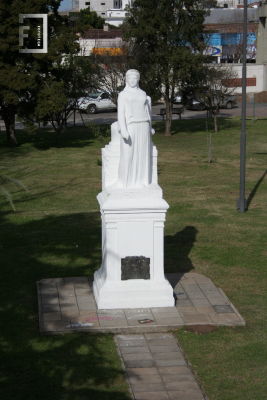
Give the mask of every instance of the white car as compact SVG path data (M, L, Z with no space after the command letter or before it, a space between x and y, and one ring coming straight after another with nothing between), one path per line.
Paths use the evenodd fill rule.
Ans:
M78 100L78 106L79 110L84 111L85 111L90 114L93 114L99 111L114 110L114 112L117 108L117 107L112 101L110 97L110 93L106 92L98 91L100 92L93 93L91 94L87 97L82 98Z

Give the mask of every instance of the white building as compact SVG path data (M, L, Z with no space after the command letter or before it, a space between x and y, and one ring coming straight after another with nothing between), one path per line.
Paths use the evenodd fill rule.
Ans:
M105 18L106 22L117 26L122 24L126 14L125 7L127 5L131 6L133 0L89 0L91 1L83 0L73 0L72 4L75 11L79 11L86 8L90 7L90 11L94 11L103 18Z

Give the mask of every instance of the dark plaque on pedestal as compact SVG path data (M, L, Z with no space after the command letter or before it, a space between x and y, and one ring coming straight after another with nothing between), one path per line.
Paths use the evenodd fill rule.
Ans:
M150 258L147 258L143 256L127 256L129 257L122 258L121 261L121 280L136 279L150 279Z

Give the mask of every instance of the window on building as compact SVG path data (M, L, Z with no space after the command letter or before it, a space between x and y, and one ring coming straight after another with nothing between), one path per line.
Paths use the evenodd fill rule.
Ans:
M101 5L105 5L105 3L101 3Z
M101 13L101 15L105 15L105 13Z
M85 2L85 5L90 5L90 2Z

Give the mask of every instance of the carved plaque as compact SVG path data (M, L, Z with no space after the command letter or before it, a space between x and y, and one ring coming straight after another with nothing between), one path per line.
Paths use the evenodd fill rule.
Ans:
M150 279L150 258L147 258L143 256L127 256L129 257L122 258L121 261L121 280L136 279Z

